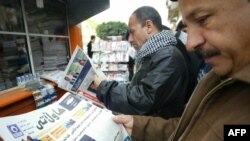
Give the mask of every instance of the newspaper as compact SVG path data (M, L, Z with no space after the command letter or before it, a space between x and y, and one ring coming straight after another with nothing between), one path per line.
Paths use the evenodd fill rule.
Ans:
M50 71L42 73L40 77L44 79L46 79L55 83L58 84L60 83L63 75L64 75L64 71L60 70L53 70L55 71Z
M58 84L59 87L66 90L71 92L76 93L85 97L92 100L94 102L101 104L101 103L96 97L96 92L97 91L92 88L92 84L94 83L94 79L93 81L94 75L96 75L102 79L106 79L106 77L103 72L95 69L91 60L83 51L79 46L77 46L64 72L63 78Z
M97 106L85 99L80 98L78 95L70 94L68 91L60 100L48 106L25 114L14 116L0 118L0 137L5 141L20 141L29 139L47 141L131 141L131 140L123 126L115 123L112 118L113 116L111 112L105 109L103 109Z

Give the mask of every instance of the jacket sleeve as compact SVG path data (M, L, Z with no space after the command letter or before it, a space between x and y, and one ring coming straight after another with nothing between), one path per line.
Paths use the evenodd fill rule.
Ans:
M172 48L172 50L160 51L155 54L149 60L148 65L142 65L141 69L136 73L133 80L139 81L132 84L119 83L115 81L102 81L97 90L97 95L98 99L104 103L107 108L113 111L122 113L127 114L136 115L134 114L145 115L149 113L154 105L156 95L160 101L161 105L157 105L160 107L166 102L170 101L179 95L181 89L183 89L184 85L182 85L184 77L182 77L185 67L181 67L184 60L180 60L180 54L176 53Z
M143 116L134 116L134 123L132 131L132 136L131 134L132 140L139 141L164 141L168 140L177 127L179 120L179 118L174 118L167 120L164 119L159 117Z
M130 84L127 84L115 81L105 81L105 80L101 82L97 90L97 98L102 102L103 102L106 107L107 108L113 111L126 114L143 114L143 110L144 111L146 110L140 109L136 106L135 106L129 101L136 101L138 100L133 97L135 96L131 96L131 93L135 93L133 89L132 91L131 88Z

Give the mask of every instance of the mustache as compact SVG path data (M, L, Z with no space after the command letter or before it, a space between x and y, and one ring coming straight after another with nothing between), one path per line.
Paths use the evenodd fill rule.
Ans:
M222 54L221 53L219 50L213 49L206 49L200 48L195 50L196 53L199 57L204 59L212 57L218 55Z

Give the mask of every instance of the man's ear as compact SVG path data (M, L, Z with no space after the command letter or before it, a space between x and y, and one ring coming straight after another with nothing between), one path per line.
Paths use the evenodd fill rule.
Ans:
M145 26L148 34L151 34L153 30L154 25L152 21L150 20L146 20Z

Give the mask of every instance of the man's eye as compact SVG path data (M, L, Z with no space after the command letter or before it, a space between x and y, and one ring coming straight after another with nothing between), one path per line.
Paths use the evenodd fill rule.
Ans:
M199 17L197 20L197 23L200 25L204 25L209 16L210 15L206 15L206 16Z

